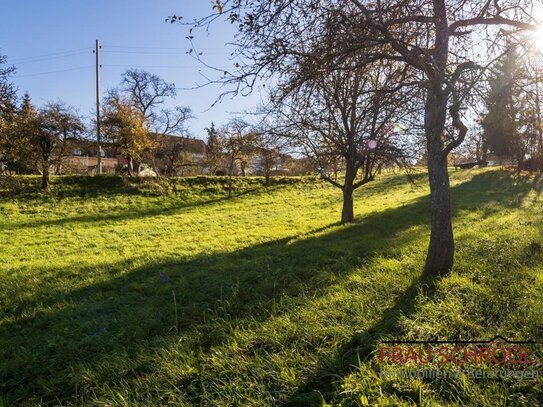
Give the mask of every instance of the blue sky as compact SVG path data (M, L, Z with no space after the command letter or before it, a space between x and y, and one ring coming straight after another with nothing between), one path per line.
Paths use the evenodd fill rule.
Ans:
M213 75L185 52L191 47L186 39L187 27L164 22L169 15L176 14L189 18L206 15L211 9L211 2L207 0L90 0L83 1L64 0L2 0L2 24L0 28L0 53L7 55L9 62L18 69L13 79L21 94L27 90L36 105L40 105L47 101L62 100L76 107L84 114L90 116L95 103L95 82L93 49L96 38L102 42L102 90L116 86L119 82L121 73L129 67L138 67L157 74L180 88L191 88L206 81L202 74ZM179 90L177 98L171 105L177 104L191 106L196 117L189 125L192 135L205 139L205 129L212 120L219 126L234 114L254 107L261 100L258 95L228 99L208 110L222 89L217 85L193 90ZM230 24L221 21L213 26L209 35L204 32L197 33L198 45L203 51L207 60L214 66L231 66L227 42L232 40L234 31Z

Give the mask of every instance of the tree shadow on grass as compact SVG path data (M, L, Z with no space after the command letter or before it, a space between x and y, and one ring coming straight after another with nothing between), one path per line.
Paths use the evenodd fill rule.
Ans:
M290 395L283 405L288 406L322 406L324 402L332 402L341 392L341 379L356 369L360 362L369 361L383 340L393 338L397 340L402 340L398 324L402 317L410 317L416 312L417 296L423 296L431 300L436 292L437 279L433 276L421 274L405 290L394 302L392 306L384 311L381 318L364 331L354 334L351 339L337 350L333 357L321 361L314 375L310 377ZM482 205L492 203L502 207L515 208L520 207L524 199L531 191L535 191L538 197L541 193L543 184L541 175L532 176L532 174L522 176L508 171L477 174L471 180L451 188L454 214L462 210L480 209Z
M412 204L377 213L352 226L327 226L306 238L291 237L249 247L229 253L213 253L190 259L159 261L134 269L124 264L109 265L102 273L120 276L67 293L53 283L42 292L23 298L5 309L10 318L0 326L0 357L4 362L0 367L0 391L12 400L28 400L29 395L36 395L47 402L72 400L80 383L75 379L86 369L92 370L95 364L122 355L129 357L143 351L151 353L162 345L162 338L199 332L200 339L196 347L205 352L231 338L231 332L213 321L227 320L230 327L241 327L247 322L261 322L273 315L272 302L282 296L297 296L304 292L321 295L335 278L365 264L374 253L386 250L393 240L400 246L415 237L415 231L406 231L409 227L423 222L428 199L424 198ZM45 274L62 276L67 270L48 270ZM76 268L68 273L74 276L90 271ZM174 311L173 292L177 306L177 319Z
M398 323L402 317L408 317L414 314L416 307L416 298L420 295L432 298L436 289L436 281L430 276L423 275L415 279L395 301L392 306L384 311L380 319L367 329L352 336L350 340L337 350L334 357L321 361L315 374L309 378L291 394L282 405L289 406L322 406L324 401L330 402L341 393L342 378L355 370L360 362L365 362L371 359L379 344L386 338L396 337L401 333L398 329Z
M80 381L84 371L92 371L97 364L115 358L127 358L145 352L150 354L164 345L164 338L199 333L198 347L206 354L213 347L231 339L231 329L212 322L227 319L229 327L238 327L248 323L263 322L273 315L272 303L282 296L297 296L305 292L313 292L317 297L324 294L328 286L338 276L345 275L364 265L377 253L389 253L391 247L400 248L419 236L416 226L428 224L429 198L424 196L402 206L388 209L369 215L355 225L335 227L327 225L305 238L290 237L245 248L233 252L203 254L193 258L174 260L158 260L135 268L126 263L110 264L99 270L103 281L68 292L53 283L49 288L30 296L24 296L4 311L7 315L0 327L0 394L17 403L34 398L50 403L73 401L83 385ZM416 280L369 330L357 335L338 352L336 357L322 362L316 374L295 392L290 399L291 405L309 400L317 389L325 394L334 383L323 379L331 374L344 375L352 363L352 356L369 354L383 335L393 334L400 316L413 314L416 294L432 282L422 278ZM488 191L488 179L475 177L471 180L453 188L461 209L463 199L475 193L484 201L500 198L503 194L500 190ZM514 191L520 196L529 192L532 186L519 184ZM131 370L132 375L149 374L149 367L142 366ZM76 276L90 271L76 265L69 276ZM67 270L47 270L48 275L57 275L62 279ZM114 383L119 377L105 377L104 381Z

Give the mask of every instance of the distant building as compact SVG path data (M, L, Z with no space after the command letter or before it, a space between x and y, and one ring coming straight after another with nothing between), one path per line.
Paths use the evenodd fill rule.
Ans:
M98 151L97 142L90 140L74 140L72 143L72 153L65 159L60 172L67 174L85 174L92 175L97 172L98 164ZM101 143L102 150L101 154L102 172L106 174L113 174L118 170L119 166L126 165L127 161L121 156L117 154L115 146L110 143Z
M169 135L151 134L152 148L145 152L140 162L133 162L134 173L143 176L154 176L158 175L169 176L216 175L228 175L228 155L220 154L217 162L210 168L206 161L207 145L202 139ZM259 149L251 155L244 161L236 160L233 171L234 176L246 175L251 176L281 176L306 174L312 172L310 163L275 150ZM63 158L62 163L51 168L51 174L70 174L93 175L98 174L98 147L95 140L83 139L69 140L69 153ZM101 143L101 161L103 174L111 174L126 173L128 165L127 159L121 155L118 147L112 143L105 141Z
M161 174L171 176L182 176L202 174L204 172L205 158L207 147L205 142L199 139L188 137L182 137L170 135L166 135L152 134L151 138L154 144L154 152L153 156L154 166Z
M142 161L136 164L137 174L141 172L147 175L156 175L157 170L160 175L175 176L195 175L202 172L206 149L206 145L204 141L195 138L166 135L152 134L151 137L154 147L151 154L146 154ZM98 163L97 155L98 151L96 141L90 140L74 140L71 154L64 161L60 172L67 174L96 174ZM119 154L118 149L111 143L103 142L101 151L102 172L106 174L112 174L125 171L128 164L126 158Z

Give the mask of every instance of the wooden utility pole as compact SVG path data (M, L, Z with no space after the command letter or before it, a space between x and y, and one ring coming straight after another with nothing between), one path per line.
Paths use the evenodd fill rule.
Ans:
M98 39L96 41L95 55L96 57L96 116L97 156L97 174L102 174L102 149L101 145L100 112L100 49L101 47Z

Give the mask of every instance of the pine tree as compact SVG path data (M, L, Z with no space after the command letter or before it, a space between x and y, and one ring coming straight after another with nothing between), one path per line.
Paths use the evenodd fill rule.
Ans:
M205 129L208 134L205 163L208 170L211 175L215 174L219 166L220 166L222 149L221 144L221 139L219 134L215 127L214 123L212 122L210 127Z
M515 51L509 51L501 60L496 63L495 72L489 80L489 89L485 101L487 112L484 116L481 123L483 128L483 159L486 159L486 153L489 152L500 158L516 158L521 160L521 140L519 129L519 103L521 90L518 83L522 70L518 63L519 57Z
M27 118L32 116L36 111L35 107L33 105L30 97L28 93L25 93L22 99L18 112L19 116L23 118Z

